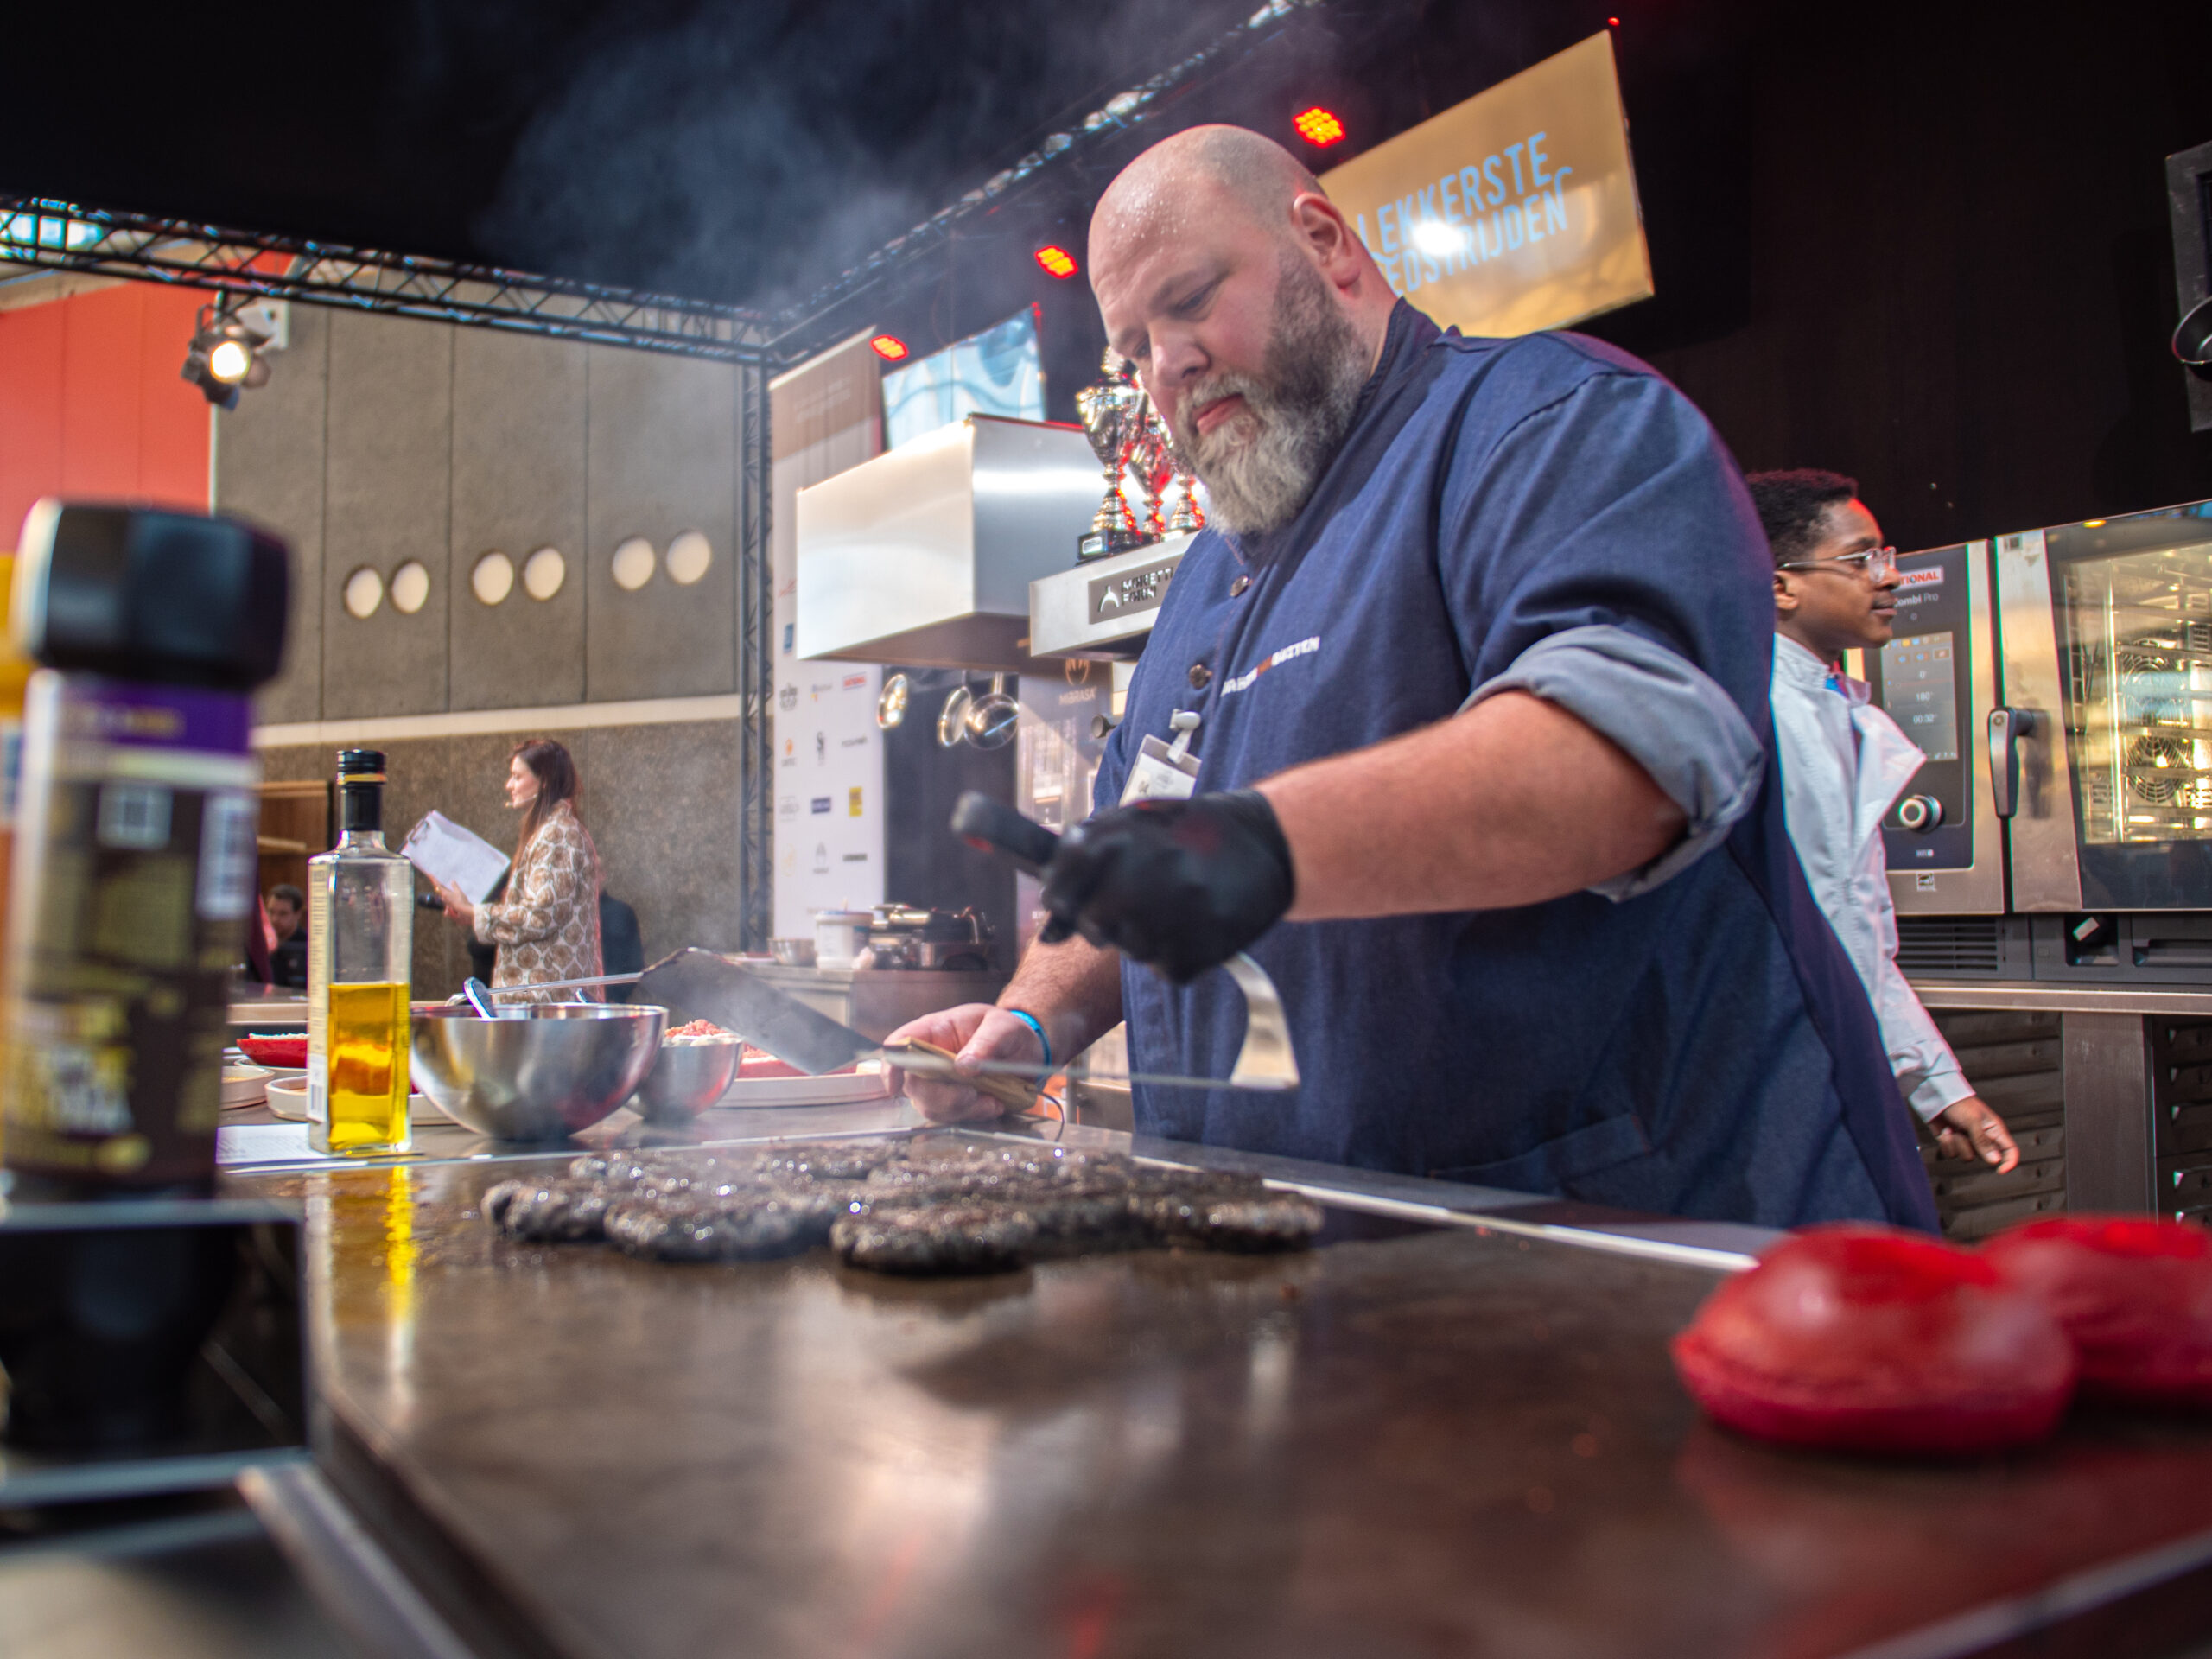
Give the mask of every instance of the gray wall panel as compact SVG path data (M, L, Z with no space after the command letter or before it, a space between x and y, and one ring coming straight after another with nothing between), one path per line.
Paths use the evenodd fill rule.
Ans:
M734 497L735 490L734 371L724 365L596 346L588 350L589 419L588 483L587 695L592 702L728 692L735 689ZM707 534L715 556L702 581L685 588L671 581L664 562L671 537L690 528ZM613 580L611 559L619 543L635 535L650 540L657 557L654 575L641 589L625 592Z
M264 721L312 721L321 715L326 411L330 312L297 305L290 312L288 349L271 355L269 383L243 396L237 410L217 412L215 490L217 508L257 521L286 537L294 552L284 671L256 700L257 716Z
M638 910L648 962L687 944L733 952L741 948L739 860L738 725L734 721L594 728L582 734L583 816L600 848L608 892Z
M586 596L584 348L578 344L471 329L454 333L450 705L457 709L492 709L583 701ZM558 594L542 602L527 595L518 577L528 555L549 544L563 553L569 573ZM469 584L478 558L495 548L509 556L518 575L512 593L498 606L477 601Z
M437 712L448 707L453 329L392 317L334 312L330 315L329 404L323 601L323 716L338 718ZM386 600L365 620L346 613L340 593L352 571L365 566L377 570L388 585L396 569L409 559L422 561L431 575L429 601L418 613L404 616Z

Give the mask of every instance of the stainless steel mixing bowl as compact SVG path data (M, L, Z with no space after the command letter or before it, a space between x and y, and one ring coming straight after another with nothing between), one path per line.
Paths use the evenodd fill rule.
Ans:
M623 1104L655 1066L668 1014L660 1007L617 1004L541 1004L505 1018L485 1019L466 1007L419 1007L413 1015L410 1059L415 1084L448 1116L479 1134L505 1141L555 1141L601 1121Z
M738 1073L745 1045L734 1037L727 1039L662 1043L658 1061L637 1090L637 1103L642 1116L650 1122L678 1125L688 1122L718 1100Z

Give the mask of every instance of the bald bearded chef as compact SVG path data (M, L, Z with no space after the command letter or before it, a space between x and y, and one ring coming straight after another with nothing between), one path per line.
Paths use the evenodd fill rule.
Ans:
M1933 1226L1929 1189L1866 995L1794 861L1770 744L1770 559L1737 468L1697 410L1645 365L1572 334L1462 340L1396 299L1343 215L1287 151L1242 129L1192 129L1145 152L1109 187L1090 226L1090 275L1111 345L1128 356L1212 499L1213 519L1179 565L1100 771L1093 817L1066 837L1043 890L1051 919L997 1005L956 1007L901 1029L972 1059L1065 1059L1126 1016L1133 1070L1225 1077L1243 1034L1242 995L1212 965L1248 947L1283 993L1304 1080L1294 1095L1137 1087L1136 1128L1153 1135L1689 1216L1781 1224L1849 1217ZM1121 804L1143 737L1168 735L1179 710L1198 714L1196 794ZM998 1110L959 1082L914 1077L908 1094L935 1121Z

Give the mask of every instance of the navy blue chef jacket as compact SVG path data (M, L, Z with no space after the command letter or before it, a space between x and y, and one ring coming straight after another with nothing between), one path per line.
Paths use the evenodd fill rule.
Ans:
M1303 761L1357 749L1452 715L1472 698L1519 687L1570 709L1637 757L1689 818L1686 839L1650 867L1595 890L1520 909L1276 925L1252 950L1285 997L1304 1083L1293 1095L1138 1086L1140 1132L1376 1169L1427 1174L1655 1211L1781 1225L1854 1217L1934 1227L1930 1192L1865 991L1808 892L1788 838L1770 734L1770 558L1736 467L1700 412L1649 367L1596 341L1554 334L1509 341L1448 335L1402 302L1346 441L1295 522L1262 537L1198 536L1175 575L1099 772L1094 805L1117 801L1136 745L1180 709L1199 710L1200 791L1245 786ZM1217 971L1180 988L1126 963L1122 978L1134 1070L1226 1077L1243 1033L1241 995Z

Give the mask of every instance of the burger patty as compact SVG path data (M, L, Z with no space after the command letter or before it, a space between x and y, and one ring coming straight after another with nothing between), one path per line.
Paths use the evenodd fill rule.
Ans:
M607 1239L627 1253L662 1261L747 1261L791 1254L827 1243L852 1267L906 1275L1007 1272L1037 1259L1164 1246L1250 1253L1310 1247L1324 1222L1319 1205L1243 1174L1143 1167L1124 1156L1049 1147L969 1146L925 1152L902 1141L859 1141L727 1151L588 1154L573 1160L563 1176L543 1181L509 1180L487 1190L482 1203L486 1222L511 1237L540 1243Z
M830 1243L842 1260L853 1266L882 1273L906 1275L942 1275L1010 1271L1026 1265L1037 1236L1036 1222L1020 1211L982 1205L948 1205L879 1211L842 1218L830 1230Z

